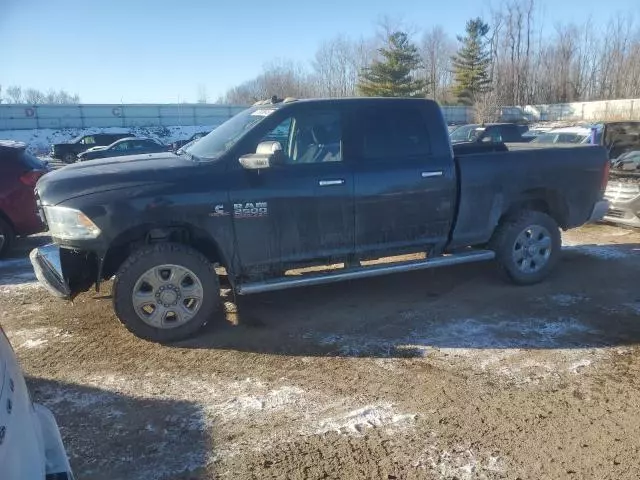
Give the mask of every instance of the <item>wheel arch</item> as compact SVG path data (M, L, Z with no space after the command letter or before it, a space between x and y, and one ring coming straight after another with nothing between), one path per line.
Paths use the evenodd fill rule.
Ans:
M188 245L201 253L212 263L217 263L228 269L229 264L218 242L205 230L189 223L171 222L138 225L122 232L111 242L103 257L100 278L104 279L112 277L132 252L146 245L157 243L170 242Z
M509 204L507 209L503 212L498 224L502 223L507 218L512 218L520 212L527 210L539 211L548 215L553 218L562 229L566 229L568 225L569 215L569 209L564 195L556 190L541 188L537 188L527 190L522 192Z

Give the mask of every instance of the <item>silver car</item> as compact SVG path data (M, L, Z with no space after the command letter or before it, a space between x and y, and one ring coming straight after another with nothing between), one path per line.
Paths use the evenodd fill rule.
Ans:
M610 179L606 189L605 197L610 203L610 208L604 219L611 222L634 227L640 227L640 150L624 153L612 162Z

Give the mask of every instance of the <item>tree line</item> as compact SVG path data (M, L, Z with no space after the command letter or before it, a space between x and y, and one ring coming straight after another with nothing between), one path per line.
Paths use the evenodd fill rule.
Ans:
M464 32L454 38L439 25L420 31L399 25L385 25L379 34L370 38L352 38L340 35L323 42L307 64L280 59L267 63L259 75L230 89L218 99L218 103L245 104L276 95L280 97L339 97L364 95L395 96L415 96L432 98L443 104L474 105L478 108L512 105L556 103L640 97L640 27L630 16L616 15L601 28L596 28L591 19L579 25L570 21L545 28L535 0L504 0L499 7L491 10L487 18L475 18L468 21Z
M23 89L22 87L13 85L4 89L0 85L0 103L7 104L28 104L32 105L41 104L80 104L80 98L78 94L71 94L64 90L49 90L45 92L34 88L27 88Z

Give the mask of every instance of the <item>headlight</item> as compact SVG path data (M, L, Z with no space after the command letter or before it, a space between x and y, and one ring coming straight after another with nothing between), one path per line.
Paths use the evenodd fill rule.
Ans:
M58 206L45 206L44 209L47 222L51 235L56 238L73 240L80 239L92 239L97 237L101 232L99 228L84 214L78 210L70 208Z

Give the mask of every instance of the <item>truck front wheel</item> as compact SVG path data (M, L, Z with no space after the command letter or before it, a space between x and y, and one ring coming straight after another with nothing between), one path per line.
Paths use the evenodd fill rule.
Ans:
M514 216L506 219L498 226L489 247L496 252L496 258L501 269L512 282L523 285L533 284L541 281L549 275L559 260L561 245L561 238L558 225L555 220L548 215L538 211L524 211Z
M158 342L167 342L181 340L194 334L212 317L220 302L220 288L218 278L212 264L199 252L185 245L169 243L150 245L137 251L126 260L117 272L113 290L113 301L116 314L122 323L134 334L145 339Z

